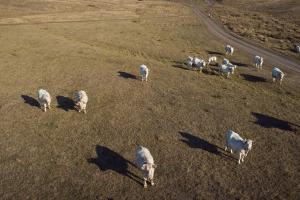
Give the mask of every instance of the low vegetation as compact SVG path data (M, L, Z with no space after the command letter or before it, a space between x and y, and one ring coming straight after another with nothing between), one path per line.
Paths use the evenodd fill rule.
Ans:
M250 3L246 0L228 0L216 1L210 0L212 1L197 1L205 6L208 12L212 13L214 19L222 23L230 30L244 37L254 40L263 46L273 49L279 52L293 57L300 60L300 55L295 50L295 44L300 44L300 2L296 0L280 0L275 2L271 0L255 0Z
M272 66L265 62L262 70L257 71L253 64L253 56L236 50L230 60L238 68L229 79L218 75L217 66L213 65L204 68L202 73L186 69L182 62L189 56L197 57L207 60L209 56L216 55L219 61L225 56L224 44L214 37L188 7L178 3L163 1L116 0L112 1L27 0L23 1L1 1L0 36L0 113L1 117L0 128L0 195L1 199L188 199L297 199L299 182L300 114L300 98L299 75L286 69L281 69L287 74L281 86L272 83L271 72ZM135 150L138 144L149 148L157 166L154 179L155 185L144 190L141 172L134 166ZM253 147L244 162L239 166L235 157L224 151L225 143L225 132L230 128L245 138L254 140ZM74 108L73 96L76 90L85 90L88 96L87 114L78 113ZM42 87L52 95L51 110L44 112L38 107L37 92ZM143 63L150 69L147 83L139 80L139 67Z

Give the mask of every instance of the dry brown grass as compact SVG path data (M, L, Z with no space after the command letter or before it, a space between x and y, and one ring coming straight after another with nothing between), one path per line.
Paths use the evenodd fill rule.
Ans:
M66 13L48 13L47 6L53 4L39 4L44 10L35 17L29 12L32 21L25 21L21 5L13 19L27 25L0 25L0 113L1 117L0 130L0 189L1 199L270 199L296 199L299 193L297 189L299 182L299 156L300 102L299 75L289 72L281 87L271 83L270 67L267 63L262 71L255 71L251 64L252 56L237 51L232 60L245 65L229 80L208 72L200 74L194 71L183 70L181 62L188 55L197 55L204 58L208 57L207 51L223 52L224 45L214 38L192 14L190 9L179 4L162 1L140 1L127 0L123 5L114 0L97 6L96 14L87 4L93 5L94 1L73 1L69 4L77 8L76 15L70 13L68 20L79 21L82 15L83 22L64 22ZM141 174L132 164L136 144L141 144L150 149L158 166L155 177L157 185L144 190L141 184ZM253 149L240 167L224 150L224 133L231 128L245 137L256 140ZM78 89L85 89L90 97L86 115L78 113L71 108L73 92ZM53 109L45 114L36 105L36 92L40 87L49 91L53 99ZM148 65L151 71L148 84L135 79L140 63ZM100 17L103 9L123 11ZM151 18L162 15L178 15L182 17ZM52 19L61 23L47 23ZM31 1L33 6L42 1ZM67 10L61 3L60 11Z
M273 0L255 0L250 3L246 0L231 0L215 1L211 0L210 2L215 2L212 7L207 4L201 4L207 7L207 10L213 14L214 18L223 23L230 30L244 37L249 38L259 43L264 46L275 50L281 53L300 59L300 55L295 52L295 44L300 44L300 2L296 0L279 0L274 2ZM203 1L197 1L200 3Z

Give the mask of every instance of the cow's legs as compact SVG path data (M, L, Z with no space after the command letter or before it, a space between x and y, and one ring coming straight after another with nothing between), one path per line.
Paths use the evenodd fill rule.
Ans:
M244 159L245 155L243 153L241 156L241 161L244 162Z
M154 186L154 182L153 179L151 180L150 181L151 186Z
M239 153L238 164L240 164L241 156L242 158L242 153L241 152Z
M144 178L144 188L147 188L147 178Z

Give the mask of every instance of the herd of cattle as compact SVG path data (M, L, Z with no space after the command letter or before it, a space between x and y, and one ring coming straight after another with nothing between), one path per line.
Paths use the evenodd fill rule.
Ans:
M208 62L206 63L204 59L201 59L196 57L194 58L190 56L188 56L187 60L183 63L190 69L195 68L201 71L207 65L211 65L209 64L213 63L217 64L217 58L216 56L212 56L208 58ZM232 64L228 59L224 58L222 62L223 63L218 64L219 72L220 76L225 74L228 79L231 75L229 74L234 74L234 72L237 67L237 65ZM274 67L272 70L272 74L273 82L277 81L281 84L282 84L282 80L285 75L278 67ZM255 55L254 60L254 64L257 69L262 69L262 66L264 61L263 57ZM226 45L225 47L225 51L226 55L228 55L232 56L234 52L234 48L230 45Z
M231 130L229 130L226 134L226 141L225 150L226 152L229 148L231 154L236 153L238 156L238 165L242 162L244 162L244 158L248 155L249 151L252 149L252 145L254 141L249 139L244 139L237 133ZM144 182L144 188L148 187L147 186L147 181L149 181L152 186L154 185L154 181L153 180L154 176L154 172L156 168L156 165L154 164L154 160L149 150L146 148L142 146L138 146L136 150L136 160L135 162L137 167L142 171Z
M144 182L144 187L147 188L147 180L152 185L154 185L153 179L156 166L154 163L154 160L149 150L142 146L138 146L136 150L136 158L135 162L137 167L142 171ZM238 164L244 161L244 159L252 148L253 141L248 139L244 139L237 133L231 130L226 133L226 144L225 151L229 148L231 153L236 153L238 156ZM192 69L193 67L201 71L207 64L209 65L213 63L217 64L217 57L215 56L209 57L208 62L204 62L206 60L195 57L195 58L189 56L184 63L188 68ZM74 107L80 112L86 113L86 106L88 101L88 97L85 91L81 90L75 92L74 99ZM50 110L51 98L49 93L43 89L38 90L38 101L42 110L46 112L48 107ZM224 73L228 79L230 74L234 74L234 72L237 66L231 63L228 59L224 58L222 63L218 64L219 72L222 76ZM285 74L278 68L274 67L272 70L272 74L273 82L278 80L281 84ZM147 81L148 77L150 71L146 65L141 65L140 68L141 81ZM254 64L257 69L262 69L263 62L263 58L259 56L254 56ZM226 55L232 56L234 52L234 48L229 45L225 45L225 51ZM300 52L300 47L298 48L299 52Z
M85 91L81 90L80 91L76 91L74 97L74 101L75 109L79 110L77 111L79 112L83 111L83 113L86 113L86 106L88 101L88 97ZM38 99L37 97L40 106L43 111L46 112L48 107L49 110L52 107L50 106L51 102L51 98L50 93L43 89L39 89L41 90L38 90Z

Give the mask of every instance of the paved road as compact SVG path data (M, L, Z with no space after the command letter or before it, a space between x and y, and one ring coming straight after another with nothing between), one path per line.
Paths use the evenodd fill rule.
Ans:
M290 58L284 56L274 52L271 50L260 47L253 42L239 36L238 35L227 30L220 25L216 23L210 18L200 9L198 5L196 5L191 1L189 4L185 3L183 4L190 6L195 14L196 14L207 27L209 31L219 38L238 49L240 49L248 53L253 57L256 55L262 56L266 62L272 65L280 67L287 68L293 71L300 72L300 61Z

